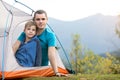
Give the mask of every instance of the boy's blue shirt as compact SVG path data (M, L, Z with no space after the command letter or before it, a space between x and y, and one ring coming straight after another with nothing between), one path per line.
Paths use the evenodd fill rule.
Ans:
M49 61L48 56L48 47L53 46L55 47L56 45L56 39L55 35L49 28L45 28L45 30L39 35L37 35L38 39L40 40L40 44L42 49L42 65L40 66L47 66ZM23 31L22 33L19 37L18 39L19 41L23 41L25 37L25 33Z
M29 67L38 66L41 64L37 65L39 64L36 65L36 60L38 55L37 54L37 48L41 49L40 48L40 45L38 48L38 44L39 38L38 40L37 36L34 37L29 41L26 43L23 42L25 41L22 41L20 47L17 51L15 55L16 58L18 63L22 66L25 67ZM41 59L39 62L40 64Z

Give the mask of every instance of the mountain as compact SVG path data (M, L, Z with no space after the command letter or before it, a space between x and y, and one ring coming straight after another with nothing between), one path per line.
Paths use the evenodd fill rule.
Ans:
M79 34L80 36L81 41L82 45L93 51L97 54L99 54L107 52L111 52L116 50L120 48L120 40L116 34L115 31L115 29L117 22L118 19L117 16L107 16L100 14L94 14L96 15L89 16L85 18L73 21L63 21L52 18L49 18L48 23L52 29L53 29L60 41L67 53L70 53L72 46L72 36L75 34Z

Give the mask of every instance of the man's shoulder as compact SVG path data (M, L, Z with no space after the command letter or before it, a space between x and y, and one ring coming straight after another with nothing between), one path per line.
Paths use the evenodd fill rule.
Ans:
M45 32L48 34L55 34L51 29L47 28L45 28Z

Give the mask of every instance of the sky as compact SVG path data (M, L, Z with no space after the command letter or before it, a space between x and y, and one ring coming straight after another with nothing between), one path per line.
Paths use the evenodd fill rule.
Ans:
M46 11L48 15L48 17L50 17L61 20L67 21L71 21L84 18L89 16L97 14L98 13L102 13L100 14L107 15L116 16L120 14L120 0L16 0L18 1L25 4L34 10L42 9ZM11 4L18 8L19 8L28 13L30 13L30 11L26 9L24 8L26 7L20 6L21 5L15 3L15 5L14 3L14 0L4 0L2 1L6 1L6 2Z

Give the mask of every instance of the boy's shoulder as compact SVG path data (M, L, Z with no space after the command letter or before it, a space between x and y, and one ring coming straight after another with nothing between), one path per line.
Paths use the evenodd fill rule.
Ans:
M39 41L39 38L36 36L34 36L32 40L35 41Z

